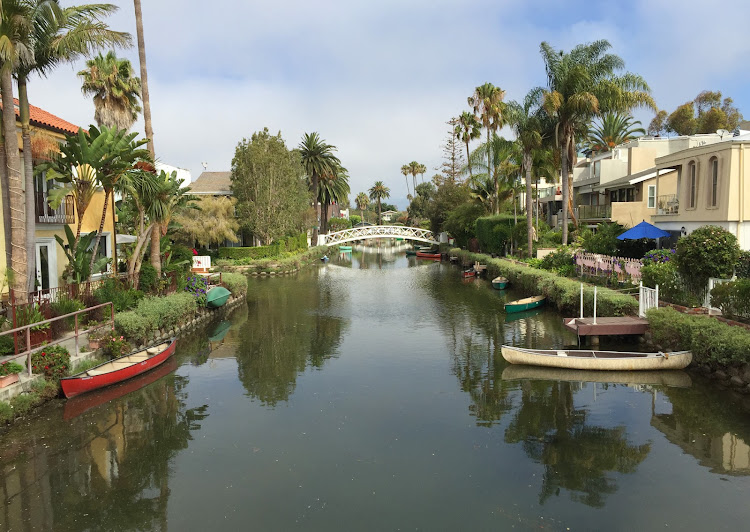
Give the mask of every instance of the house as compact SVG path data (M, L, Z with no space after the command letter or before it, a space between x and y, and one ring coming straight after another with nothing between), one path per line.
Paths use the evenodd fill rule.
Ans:
M658 174L655 179L656 211L651 219L655 225L676 235L685 235L704 225L717 225L735 234L742 250L750 250L750 155L750 131L738 131L735 137L726 135L719 142L694 146L656 159L656 169L661 170L673 169L672 173L668 179Z
M383 222L390 222L396 217L399 215L399 211L388 210L387 211L383 211L381 214L381 218Z
M37 176L34 181L34 199L36 219L35 236L35 246L33 250L27 250L36 254L36 282L39 290L53 289L59 286L67 261L64 251L58 244L54 236L59 236L66 241L64 226L68 225L75 232L78 219L72 196L67 196L57 209L52 209L48 203L48 192L53 183L48 182L43 176ZM63 143L66 135L78 133L79 127L38 107L30 105L31 144L35 164L42 161L43 154L49 149L50 143ZM83 216L81 231L83 234L99 229L104 202L104 191L98 189ZM113 220L111 214L114 205L110 205L98 251L99 256L112 257L112 249ZM22 150L21 129L17 99L15 104L19 149ZM0 256L4 256L6 242L0 237ZM0 216L0 231L4 231L3 218ZM24 169L21 163L22 182L26 182L23 175Z

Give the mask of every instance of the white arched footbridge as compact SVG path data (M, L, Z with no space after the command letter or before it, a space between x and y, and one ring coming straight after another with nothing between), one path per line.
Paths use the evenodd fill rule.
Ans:
M377 238L398 238L435 244L439 243L430 230L413 227L403 226L379 225L372 225L348 229L319 236L325 236L325 242L322 243L330 246L358 240Z

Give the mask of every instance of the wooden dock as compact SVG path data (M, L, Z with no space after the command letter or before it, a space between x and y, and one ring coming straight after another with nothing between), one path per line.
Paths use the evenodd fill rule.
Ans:
M597 336L620 335L642 335L647 331L648 324L647 320L638 317L626 316L624 317L612 317L588 318L564 318L564 325L579 336Z

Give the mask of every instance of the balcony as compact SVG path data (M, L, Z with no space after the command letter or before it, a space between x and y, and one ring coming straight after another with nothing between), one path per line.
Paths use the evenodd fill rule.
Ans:
M71 224L75 223L75 212L73 199L73 195L66 196L57 209L53 209L49 204L47 194L43 192L35 192L35 209L38 223L57 224Z
M679 200L676 194L670 194L668 195L661 195L657 197L657 214L662 215L673 215L679 213Z
M609 220L611 217L611 205L578 205L578 220Z

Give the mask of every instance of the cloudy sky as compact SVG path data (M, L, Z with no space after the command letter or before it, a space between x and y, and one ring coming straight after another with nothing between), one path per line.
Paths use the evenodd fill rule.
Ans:
M750 1L724 0L719 11L697 0L632 0L625 2L586 0L476 0L472 2L453 0L291 0L274 2L250 0L142 0L155 142L158 158L166 163L189 169L196 180L206 162L210 171L229 170L237 142L264 127L281 132L289 147L296 146L304 132L317 131L328 142L338 147L340 159L350 172L353 196L382 179L391 190L391 199L405 208L406 184L399 167L414 159L428 166L428 178L441 163L441 146L447 135L446 121L468 109L466 100L476 86L488 81L506 90L506 99L522 99L528 89L546 82L538 45L543 41L566 51L577 44L607 38L630 70L645 77L660 108L670 110L705 89L720 90L750 117L747 62L750 40L745 36L750 15ZM77 72L85 65L62 66L47 79L35 80L29 85L30 102L83 127L93 122L93 103L82 96ZM116 0L121 10L109 20L112 28L136 34L132 1ZM137 49L121 51L138 70ZM651 113L637 114L647 126Z

